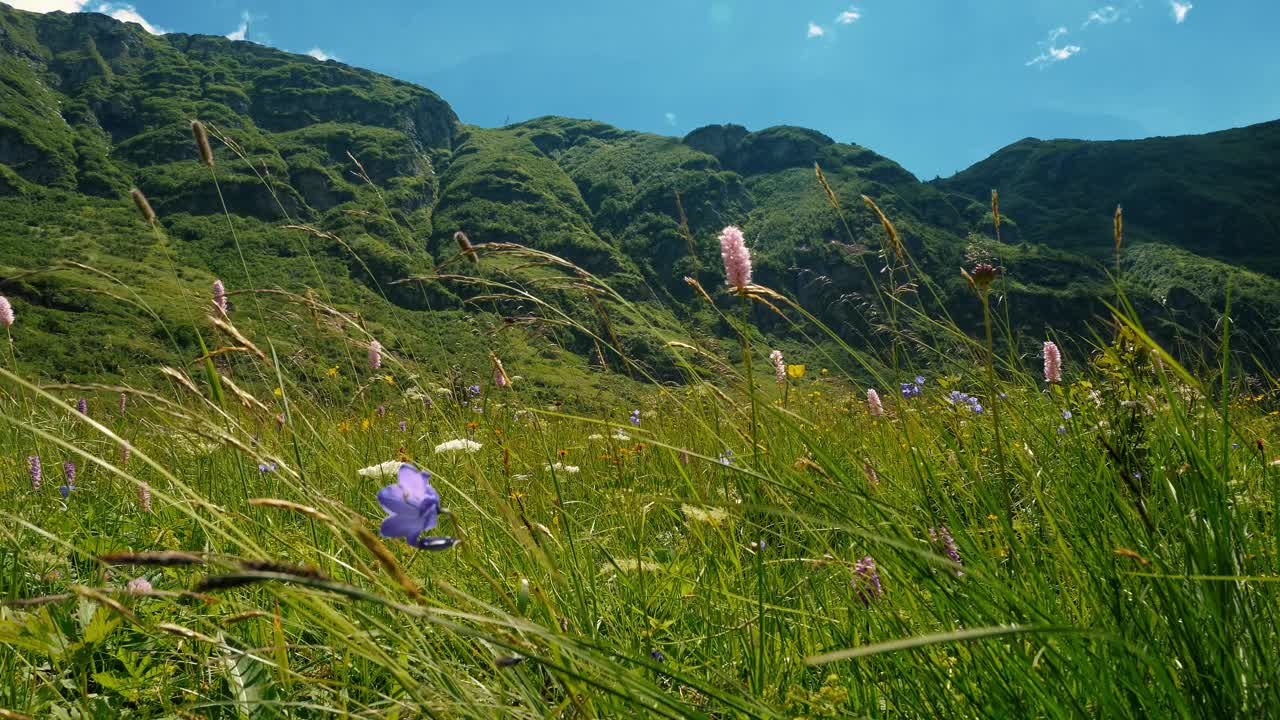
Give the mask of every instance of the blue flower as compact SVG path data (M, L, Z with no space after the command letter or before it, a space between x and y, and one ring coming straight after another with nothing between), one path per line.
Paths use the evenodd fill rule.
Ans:
M76 467L73 461L66 461L63 465L64 473L66 480L65 484L59 487L59 491L64 499L68 497L71 491L75 490L76 472Z
M1062 410L1062 418L1065 420L1071 420L1073 416L1072 412L1069 410Z
M963 565L961 557L958 551L957 545L947 527L943 526L936 528L929 528L928 533L932 543L943 551L951 561L957 565ZM957 577L964 576L963 571L957 568L954 571Z
M719 455L719 462L723 465L727 466L731 465L733 456L732 450L727 449Z
M901 391L904 398L908 399L920 395L922 391L921 383L923 382L923 378L917 378L918 383L901 383Z
M398 470L398 483L383 488L377 494L378 501L388 515L381 524L380 531L385 538L403 538L407 544L425 550L442 550L453 546L456 542L453 538L441 537L421 537L423 533L436 526L440 507L439 495L429 482L430 471L421 471L411 464L403 463Z
M478 397L480 394L480 386L478 384L469 386L468 391L472 397Z
M630 420L633 425L638 426L641 424L640 409L634 409L631 414Z
M1060 434L1064 434L1068 431L1067 430L1065 426L1059 425L1057 429L1057 433Z
M258 468L261 473L269 473L277 471L277 464L273 462L269 463L263 463L259 464Z
M956 390L952 390L945 398L950 404L955 405L966 404L973 413L981 414L985 411L978 398Z
M859 598L863 603L865 607L869 607L872 600L878 599L883 596L884 590L874 559L869 555L856 562L854 570L854 584L857 589Z
M915 381L915 385L921 386L926 383L926 379L922 376L916 376Z

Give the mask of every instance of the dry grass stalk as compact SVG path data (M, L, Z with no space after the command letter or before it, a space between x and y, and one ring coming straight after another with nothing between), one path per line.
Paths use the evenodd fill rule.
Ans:
M267 356L240 332L235 327L229 320L215 316L210 316L210 320L216 327L229 335L233 338L244 348L251 352L260 359L264 361L268 361Z
M888 245L892 250L899 261L905 264L906 260L904 248L895 227L886 215L872 199L866 195L862 195L862 200L869 208L875 212L883 227L887 237Z
M213 154L205 127L199 120L191 120L191 129L200 157L201 163L212 169L215 163Z
M133 187L130 191L130 196L143 218L148 224L155 225L157 218L156 214L148 200L141 190Z
M357 517L352 520L350 527L352 531L360 541L375 557L385 570L411 598L417 599L421 596L421 592L417 585L412 581L399 565L386 545L365 527L363 519Z
M246 391L237 386L230 378L225 375L220 375L220 381L224 387L228 388L240 401L243 407L250 409L256 408L264 412L271 412L266 406Z
M249 505L257 507L268 507L287 510L299 513L323 522L336 526L336 521L330 516L313 507L275 498L252 498L247 501Z
M191 379L183 372L167 366L162 366L160 369L162 373L176 381L192 393L203 399L203 395Z

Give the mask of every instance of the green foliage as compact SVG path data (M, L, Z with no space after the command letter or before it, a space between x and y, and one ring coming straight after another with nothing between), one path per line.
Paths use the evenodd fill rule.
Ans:
M517 243L568 259L639 305L648 322L628 327L629 359L665 378L674 369L659 350L674 327L694 327L715 348L733 331L719 316L731 299L716 291L710 308L684 277L713 290L723 285L716 234L727 224L743 225L752 247L756 281L787 294L849 341L864 342L889 322L875 289L884 267L884 229L860 199L870 195L893 221L909 255L915 288L968 328L977 328L979 308L957 270L982 254L1005 269L1002 290L1024 310L1006 317L1011 341L1026 350L1050 330L1082 332L1107 311L1101 299L1112 297L1109 212L1115 199L1129 207L1123 281L1131 303L1161 321L1152 330L1165 339L1211 327L1226 298L1220 283L1195 281L1253 268L1234 285L1238 304L1259 309L1239 316L1240 329L1259 339L1274 327L1274 269L1260 243L1222 239L1263 237L1276 223L1261 196L1275 189L1265 150L1275 144L1275 124L1207 136L1109 144L1023 141L950 180L923 184L886 157L801 127L708 126L677 139L622 130L599 122L548 116L494 130L460 126L449 105L429 91L360 69L207 36L151 36L99 15L35 15L4 9L0 19L10 43L0 57L0 148L0 201L13 274L69 258L141 277L173 256L184 296L199 297L214 276L238 286L300 293L323 286L333 301L355 303L366 317L384 312L462 310L482 289L450 280L404 281L453 271L458 229L477 243ZM158 244L120 205L131 185L148 194L173 244ZM597 309L570 291L546 290L564 308L598 318L594 331L605 334L616 306ZM200 118L212 131L217 176L198 163L188 125ZM750 317L780 344L798 340L789 321L759 305ZM159 314L178 321L192 309L166 315L176 289L157 279L144 296ZM41 368L66 378L84 371L41 342ZM8 282L0 289L38 306L75 284L37 290ZM576 331L556 335L556 343L597 362L596 340ZM1002 189L1002 244L996 244L987 192ZM528 268L497 263L504 278L517 284L544 279ZM32 228L51 240L43 254L19 248ZM123 316L98 332L123 339L132 335ZM279 227L299 222L330 234L311 238ZM840 208L834 210L813 173L820 165ZM520 314L529 308L499 302L484 312ZM409 316L422 331L438 335L435 319ZM86 207L104 220L86 226L78 212ZM910 315L902 320L919 330L929 322ZM125 370L123 355L109 366Z
M1047 161L1092 178L1116 147L1072 143L1043 154L1018 145L954 180L923 185L889 159L802 128L711 126L677 140L557 117L495 129L460 127L448 106L428 91L364 71L219 38L147 34L98 15L34 15L0 8L0 289L18 312L0 359L0 708L37 717L883 717L1259 717L1277 705L1280 503L1276 482L1280 386L1238 371L1239 362L1272 367L1280 285L1258 257L1233 264L1238 245L1190 242L1139 212L1113 278L1109 241L1081 240L1111 221L1075 189L1036 189ZM357 472L391 460L428 467L444 505L434 532L463 540L441 555L375 536L385 478ZM747 230L758 288L742 296L724 291L716 233L732 222ZM1190 186L1189 170L1140 187L1217 209L1237 202L1225 186ZM1063 345L1068 383L1045 386L1027 362L1047 335ZM982 260L1005 270L981 301L957 269ZM986 192L1027 165L1008 196L998 239ZM189 131L194 116L214 134L215 169L199 164ZM175 550L195 554L188 565L102 555ZM146 224L125 193L145 189L160 219ZM1272 181L1231 163L1247 199ZM1267 126L1211 141L1266 145ZM989 306L996 321L991 346L971 339ZM890 241L866 194L892 219L901 247ZM774 374L771 349L808 372ZM78 465L76 487L60 494L64 461ZM30 486L28 457L43 458L43 486ZM229 290L224 314L211 301L215 278ZM513 385L500 389L490 358L500 358ZM438 444L463 438L480 445L469 455ZM1147 334L1174 338L1179 364ZM370 341L382 345L382 367L369 367ZM1106 313L1092 344L1080 332ZM472 237L468 254L452 240L457 229ZM1240 222L1267 223L1261 205ZM897 392L919 374L918 395ZM983 409L948 398L968 392Z
M1134 240L1158 241L1275 277L1280 275L1280 263L1275 254L1262 250L1280 225L1280 210L1275 202L1276 178L1280 173L1280 125L1280 121L1203 135L1109 142L1023 140L1008 147L954 177L934 184L947 191L982 199L993 186L999 189L1002 211L1018 219L1019 227L1006 238L1047 245L1106 260L1112 247L1110 218L1117 204L1124 206L1127 235Z
M231 355L218 370L264 404L240 406L198 372L191 388L28 387L9 374L0 383L0 518L0 599L21 603L0 609L0 706L35 717L275 717L287 702L292 715L547 717L573 704L602 717L788 717L923 716L942 706L953 717L1110 715L1206 717L1273 706L1279 584L1270 581L1280 550L1273 472L1280 387L1234 378L1227 364L1186 369L1165 361L1132 329L1090 358L1065 345L1066 384L1046 386L1022 364L999 361L995 386L983 379L984 352L955 327L919 352L939 357L916 398L896 399L891 376L877 375L888 413L874 415L857 380L818 368L777 384L771 370L759 373L752 398L733 366L707 384L692 373L681 386L639 390L582 383L589 373L567 372L555 395L543 395L522 378L573 363L573 357L504 329L514 387L499 390L481 373L419 363L405 335L382 333L390 349L382 370L303 355L340 345L346 330L304 322L275 337L237 300L231 314L253 341L287 362ZM395 458L427 468L448 512L430 532L463 540L442 554L414 550L400 540L371 538L384 515L374 494L395 479L357 472ZM444 340L460 354L484 349L484 320L452 317L475 331ZM984 413L947 401L951 390L980 394ZM76 489L61 497L61 461L77 462ZM32 489L25 470L32 454L43 458L43 485ZM591 414L565 413L572 396L601 400ZM136 553L186 552L191 564L152 561ZM480 445L471 455L435 446L462 437ZM284 298L263 299L267 314L292 314ZM759 428L750 428L749 402L760 406ZM1207 378L1216 371L1229 378L1219 391ZM829 353L813 345L789 359ZM73 409L85 397L88 418Z

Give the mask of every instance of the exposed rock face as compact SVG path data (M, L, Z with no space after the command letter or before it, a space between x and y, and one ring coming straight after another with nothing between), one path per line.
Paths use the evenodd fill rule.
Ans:
M810 166L819 159L822 150L834 144L832 139L817 131L791 126L776 126L756 132L748 132L746 128L733 124L707 126L693 131L684 138L685 144L718 158L723 166L745 175L771 172L790 167Z
M742 141L749 133L744 126L733 124L725 125L711 125L696 129L685 136L684 141L689 146L718 158L722 163L735 154Z

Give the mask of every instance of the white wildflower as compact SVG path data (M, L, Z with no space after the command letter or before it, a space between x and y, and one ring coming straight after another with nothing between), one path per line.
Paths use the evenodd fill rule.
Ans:
M435 453L451 452L460 450L469 453L474 453L482 448L482 444L469 439L456 439L447 441L436 446L434 450Z
M580 470L580 466L568 465L558 462L553 464L544 466L544 470L549 471L553 471L551 470L568 474L577 474Z
M391 460L376 465L364 468L357 471L360 476L373 477L379 477L396 474L403 463L397 460Z

